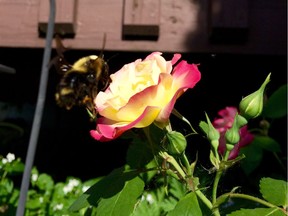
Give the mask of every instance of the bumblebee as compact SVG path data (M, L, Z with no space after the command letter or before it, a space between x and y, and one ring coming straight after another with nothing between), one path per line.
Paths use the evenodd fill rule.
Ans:
M55 66L58 71L62 76L60 81L56 88L55 98L58 105L67 109L68 110L75 106L79 106L86 107L87 111L93 120L97 114L94 104L94 100L99 91L105 90L110 82L108 63L104 59L102 54L98 56L96 55L92 55L81 58L71 65L65 59L63 53L64 47L59 37L56 37L56 47L58 55L54 61Z

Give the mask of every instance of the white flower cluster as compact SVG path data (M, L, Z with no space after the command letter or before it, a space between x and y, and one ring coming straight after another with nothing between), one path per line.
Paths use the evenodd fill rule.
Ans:
M3 164L10 163L15 160L15 155L12 153L8 153L6 157L7 158L3 158L2 161Z
M65 186L64 186L63 190L65 194L66 194L72 191L74 187L78 186L80 182L78 181L80 180L74 179L70 179L67 185Z

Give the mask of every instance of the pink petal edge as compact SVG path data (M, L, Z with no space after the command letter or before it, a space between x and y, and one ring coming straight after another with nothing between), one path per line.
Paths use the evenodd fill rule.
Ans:
M110 141L117 138L121 135L126 131L132 128L138 123L150 112L154 109L159 109L156 107L148 106L150 107L146 107L143 113L134 121L128 124L122 126L118 126L119 122L118 124L104 124L107 123L105 118L99 118L99 121L97 121L97 126L96 130L92 130L90 131L90 135L95 139L102 142Z

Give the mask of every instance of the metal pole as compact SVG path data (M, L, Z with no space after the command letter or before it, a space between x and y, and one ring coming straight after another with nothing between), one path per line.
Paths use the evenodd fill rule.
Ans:
M27 154L26 156L25 167L23 175L21 184L20 195L17 209L16 216L23 216L24 214L27 195L29 187L31 172L34 160L41 123L43 112L46 94L48 78L49 67L49 63L51 55L51 49L54 32L55 14L56 11L55 0L50 0L50 12L49 17L48 28L46 38L46 43L43 57L41 73L39 89L36 108L33 121L28 148Z

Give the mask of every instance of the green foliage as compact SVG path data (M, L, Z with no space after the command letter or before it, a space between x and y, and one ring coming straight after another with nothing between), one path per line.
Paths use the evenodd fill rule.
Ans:
M287 115L287 84L278 88L269 98L263 109L262 116L265 117L274 119L284 117Z
M162 178L157 178L156 183L155 181L156 187L145 190L142 195L139 199L137 205L136 203L135 209L132 215L135 216L144 216L165 215L169 212L173 210L180 199L186 195L187 189L178 181L174 178L169 176L165 176Z
M228 215L229 216L283 216L287 215L280 210L281 209L275 208L257 208L253 209L242 209L234 212Z
M244 171L247 175L251 174L259 165L261 162L263 157L264 151L268 151L272 153L274 152L276 153L281 151L279 143L271 137L267 136L257 135L254 138L253 142L244 148L242 148L240 152L246 156L245 160L241 160L241 165Z
M152 150L149 145L148 146L145 139L144 139L140 136L136 136L136 138L132 140L132 142L129 147L126 155L126 159L127 163L131 168L136 168L134 169L146 167L145 166L146 164L150 162L153 158Z
M202 213L200 207L198 203L197 197L195 193L196 192L189 192L185 197L181 198L173 210L168 213L168 216L176 216L180 215L187 216L202 216Z
M124 216L129 215L132 213L138 197L142 194L144 187L144 182L138 177L136 177L132 179L127 181L124 186L122 190L112 196L107 195L107 198L105 193L103 197L102 197L98 205L97 204L97 209L96 211L98 216Z
M198 153L194 162L190 163L185 153L187 141L185 136L178 132L173 130L171 124L165 125L166 129L161 129L153 124L141 131L137 129L126 134L126 139L130 144L126 157L126 164L122 167L113 170L110 174L83 182L79 178L67 177L66 182L55 182L49 174L40 172L34 167L31 174L31 183L26 203L25 216L58 216L62 215L73 216L158 216L197 216L208 215L219 216L223 214L231 216L252 216L273 215L280 216L287 215L287 181L274 179L268 177L262 178L259 185L263 199L247 194L235 193L241 187L235 186L227 193L221 193L217 191L222 174L228 172L230 167L240 162L247 175L251 174L260 164L265 152L269 152L275 155L281 152L281 146L277 141L268 135L270 123L265 118L268 127L257 128L253 143L242 149L238 157L229 160L227 152L224 156L219 154L218 149L221 134L213 126L206 113L206 122L201 121L199 125L205 137L211 143L210 154L210 161L213 167L205 169L205 174L199 170ZM9 154L5 157L0 157L0 214L7 215L15 215L20 190L14 185L13 177L22 173L24 169L24 165L20 159L15 159L14 155ZM287 84L273 94L266 105L262 117L275 119L287 115L287 107L282 102L287 90ZM239 139L238 128L248 124L248 120L241 116L236 115L235 127L226 136L230 142L237 143ZM262 97L262 92L257 105L251 98L243 109L250 117L258 116L263 108L258 103ZM178 112L174 111L175 115L190 125L193 134L198 134L192 127L189 121ZM253 116L250 115L251 104L257 106ZM226 149L230 150L226 144Z
M280 180L269 178L262 178L260 182L260 191L265 199L271 203L277 206L287 207L288 206L287 193L287 182Z
M245 194L234 193L234 191L220 196L217 200L218 204L224 203L230 198L235 198L246 199L258 203L258 206L252 207L245 209L241 207L240 210L233 211L233 212L227 215L231 216L254 215L260 216L265 215L280 215L287 215L287 212L285 210L287 207L287 182L282 180L273 179L268 177L265 177L260 180L259 188L260 186L260 191L264 199L262 199L252 196Z
M68 210L72 204L83 192L83 190L94 184L96 180L92 179L83 183L78 179L70 177L67 178L66 182L61 182L55 183L51 176L45 173L39 174L38 170L34 167L31 174L31 185L28 192L25 211L25 216L46 216L50 215L57 216L63 215L72 216L84 215L85 211L89 210L87 207L78 212L74 213ZM7 156L7 158L1 157L0 164L0 172L1 176L0 185L0 214L9 216L11 215L15 215L18 201L20 193L18 188L15 188L13 180L14 176L19 175L23 172L24 166L19 157L17 160Z
M75 203L74 202L70 209L72 211L77 211L90 205L94 206L96 207L101 199L107 199L112 197L116 195L116 196L121 195L126 188L128 183L128 182L132 181L133 183L133 179L138 178L138 174L140 174L136 171L130 171L126 169L128 168L122 167L117 169L113 171L107 176L103 178L95 184L88 189L84 194L79 197ZM139 182L138 187L142 187ZM137 194L137 191L134 192Z

